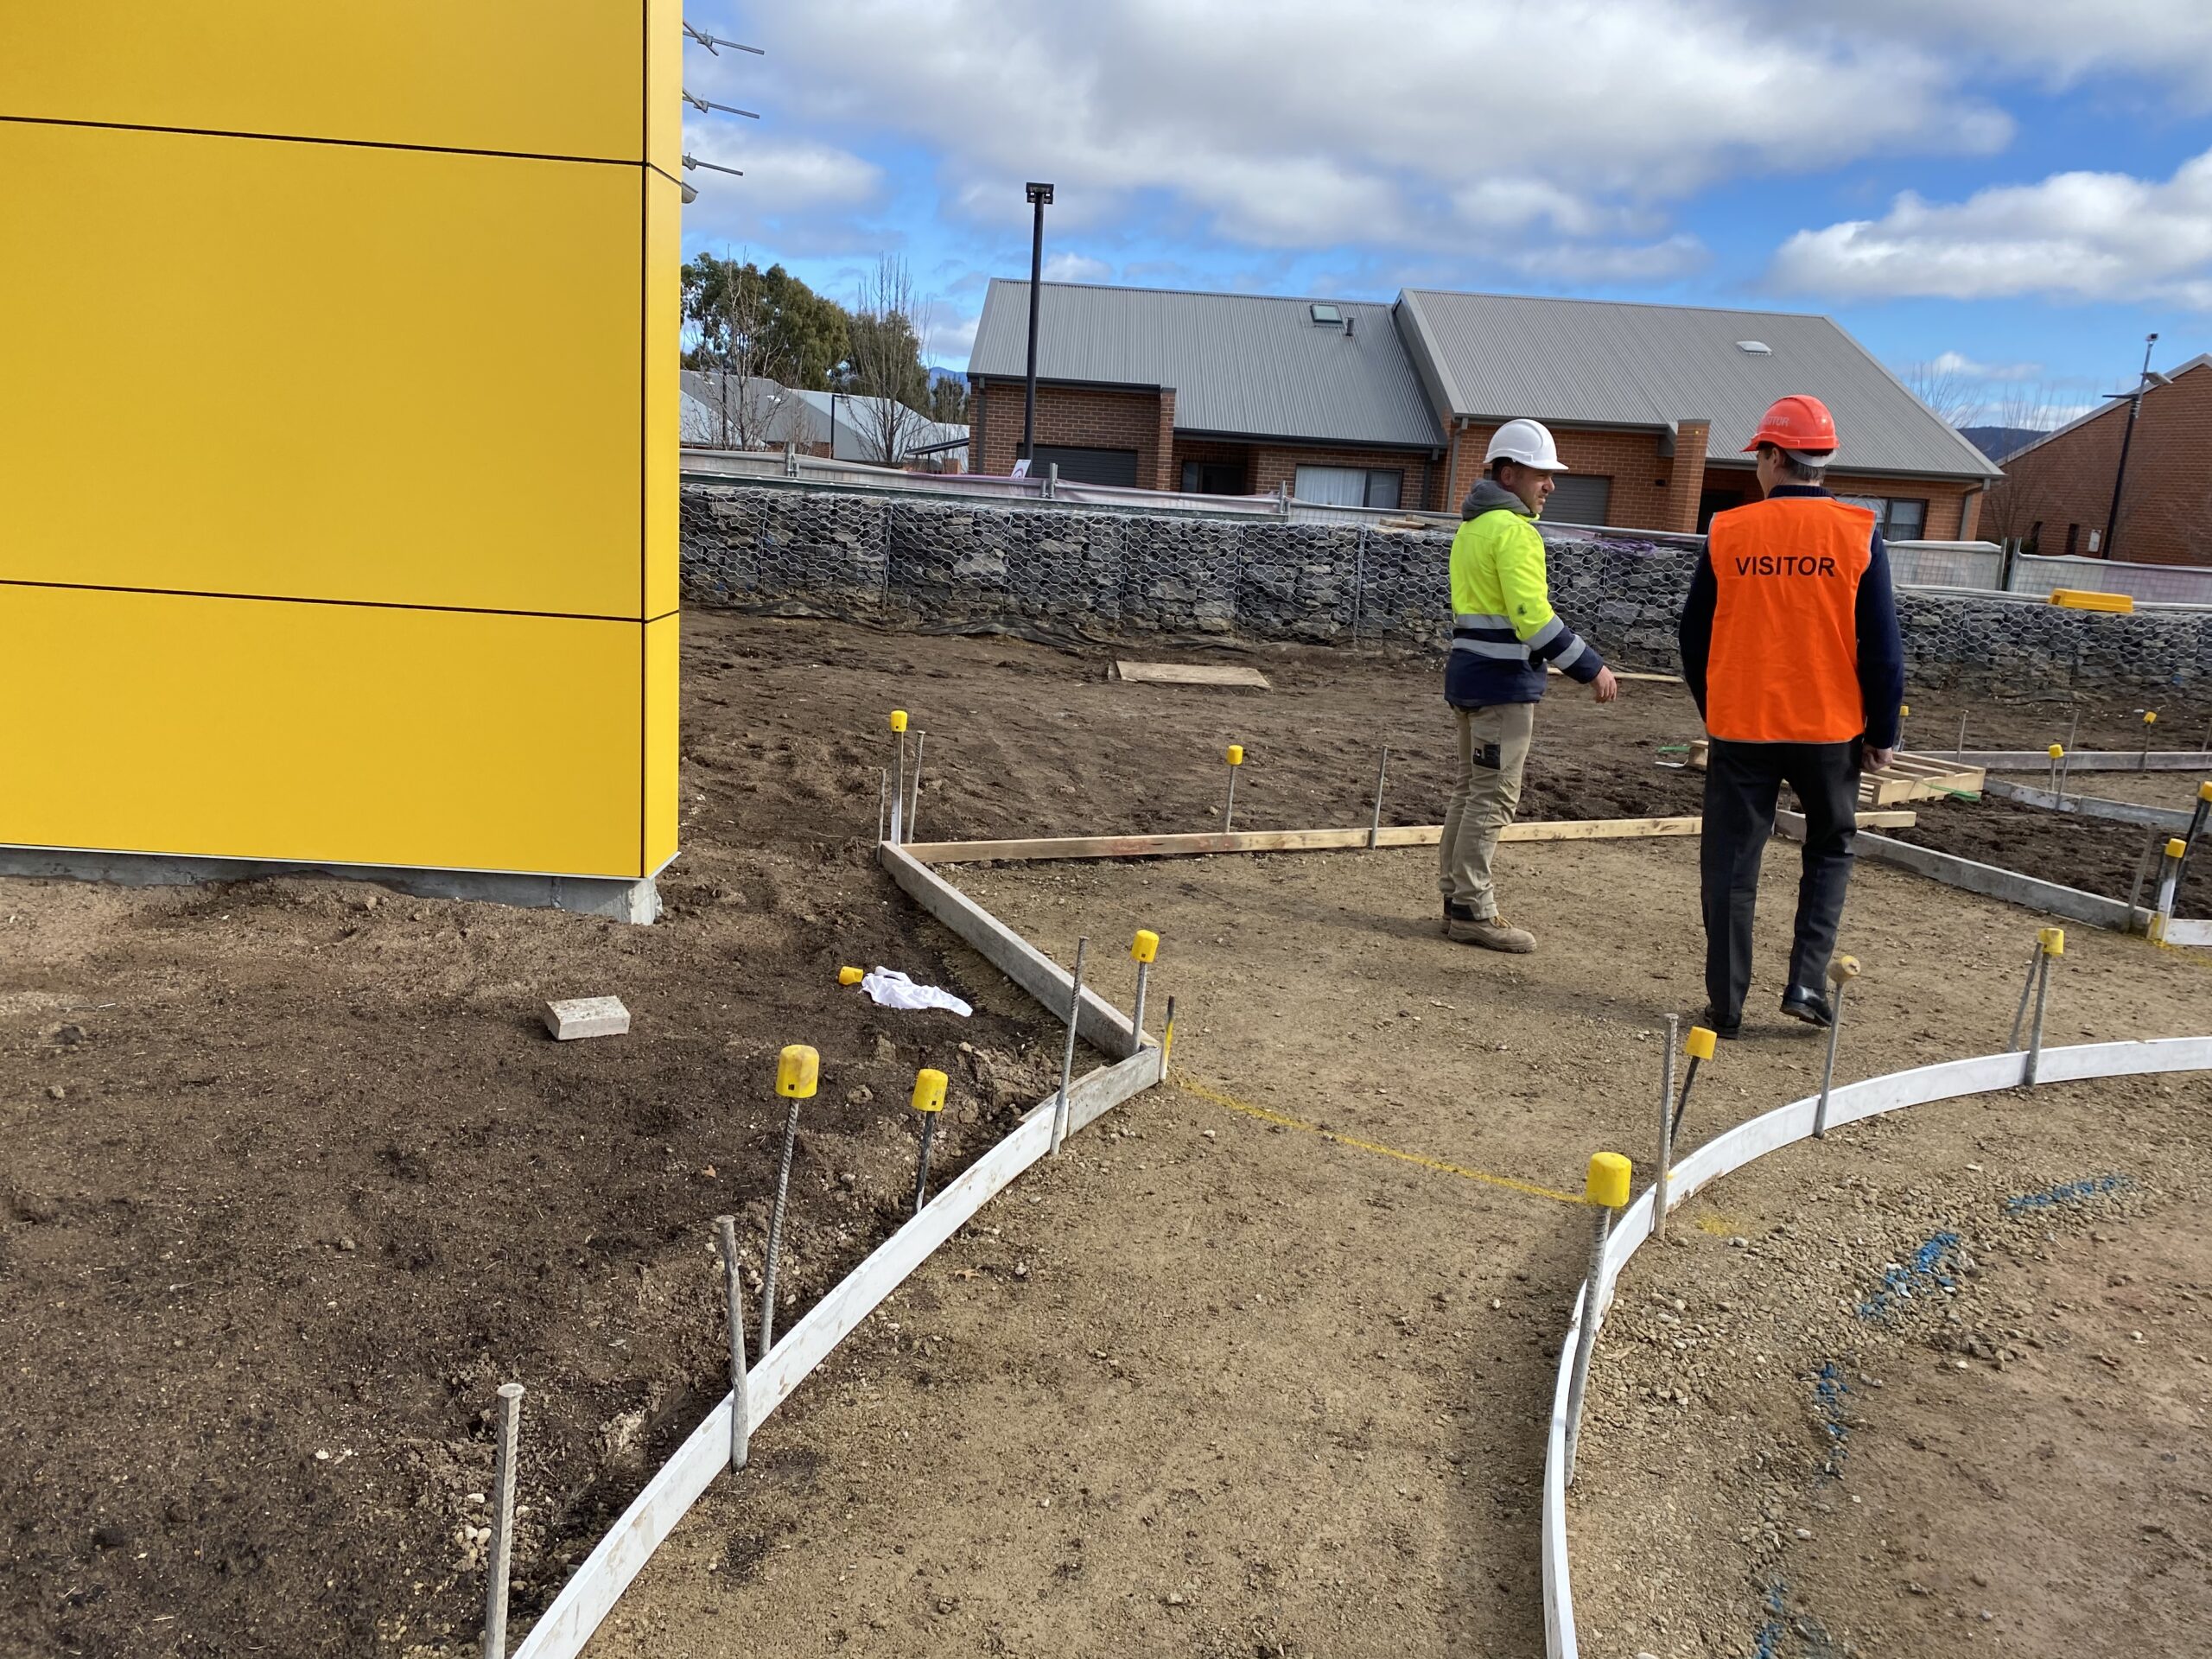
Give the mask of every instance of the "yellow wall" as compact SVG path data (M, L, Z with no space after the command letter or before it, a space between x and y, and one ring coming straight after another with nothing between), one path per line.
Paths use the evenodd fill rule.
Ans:
M121 0L115 6L0 9L0 308L12 340L0 409L0 681L16 705L66 710L69 746L13 746L0 762L0 842L200 855L640 877L674 854L679 8L658 0L395 0L340 10L280 0Z

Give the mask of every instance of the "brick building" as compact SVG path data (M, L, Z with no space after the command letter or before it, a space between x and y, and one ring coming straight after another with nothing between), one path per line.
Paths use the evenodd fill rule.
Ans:
M1451 511L1481 473L1484 446L1503 420L1530 415L1553 427L1568 468L1547 513L1553 521L1681 531L1701 530L1713 512L1757 495L1750 457L1740 453L1765 405L1786 391L1813 392L1834 408L1845 443L1831 477L1837 493L1875 506L1893 539L1973 537L1981 492L1998 471L1829 319L1792 315L1407 290L1391 305L1046 283L1041 289L1036 461L1082 480L1223 494L1269 493L1286 483L1299 498L1337 504ZM1010 472L1021 442L1029 284L1001 279L988 292L970 362L972 471Z
M2126 399L2118 399L2016 451L2004 462L2002 479L1991 486L1984 527L1992 537L2019 537L2028 552L2116 558L2129 563L2212 565L2212 356L2200 355L2145 391L2132 440L2117 518L2113 518L2113 498L2128 412Z

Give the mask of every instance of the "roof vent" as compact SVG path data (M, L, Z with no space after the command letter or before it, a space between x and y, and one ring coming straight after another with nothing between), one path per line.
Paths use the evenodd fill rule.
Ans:
M1309 305L1310 318L1315 325L1339 326L1343 320L1342 315L1336 305L1319 302Z
M1771 355L1771 347L1764 341L1754 340L1746 340L1735 342L1738 350L1747 354L1762 356Z

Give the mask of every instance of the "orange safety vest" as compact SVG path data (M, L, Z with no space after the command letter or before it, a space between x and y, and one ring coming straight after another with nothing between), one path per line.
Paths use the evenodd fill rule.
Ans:
M1818 496L1775 498L1714 515L1709 527L1708 557L1719 590L1707 668L1707 728L1713 738L1729 741L1824 743L1848 741L1865 732L1866 720L1859 681L1855 613L1859 585L1869 567L1876 515L1870 510Z

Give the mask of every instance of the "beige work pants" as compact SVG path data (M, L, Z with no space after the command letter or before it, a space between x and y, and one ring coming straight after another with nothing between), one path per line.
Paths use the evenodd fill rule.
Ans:
M1444 822L1440 846L1439 887L1446 901L1467 906L1478 919L1493 919L1499 914L1492 882L1492 862L1500 832L1512 822L1522 791L1523 773L1533 736L1535 703L1516 702L1452 710L1457 722L1459 773Z

